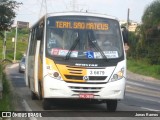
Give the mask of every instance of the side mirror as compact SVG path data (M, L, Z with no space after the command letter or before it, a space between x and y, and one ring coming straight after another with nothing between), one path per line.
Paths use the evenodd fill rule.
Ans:
M128 43L128 30L124 27L120 28L122 29L122 34L124 43Z
M37 29L37 31L36 36L37 40L42 40L43 36L43 28L41 28Z
M125 27L121 27L122 33L124 44L124 48L127 54L128 49L129 51L128 40L128 31Z

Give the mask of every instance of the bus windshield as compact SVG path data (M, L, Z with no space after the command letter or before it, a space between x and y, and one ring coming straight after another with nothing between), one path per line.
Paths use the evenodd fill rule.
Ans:
M56 17L49 17L47 20L47 25L46 40L47 44L46 45L47 55L57 57L80 59L116 59L122 56L123 55L122 42L122 41L119 24L117 20L96 17L82 16L60 16Z

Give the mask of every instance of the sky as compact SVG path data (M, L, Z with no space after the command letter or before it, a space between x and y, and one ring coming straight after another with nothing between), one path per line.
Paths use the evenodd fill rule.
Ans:
M72 10L85 12L86 10L89 12L100 13L109 15L117 17L120 20L127 20L127 10L130 9L130 13L129 16L130 20L132 20L136 22L141 22L141 18L144 12L144 11L149 4L155 0L46 0L47 5L45 7L45 0L15 0L15 1L24 3L16 10L17 16L15 19L15 21L19 21L30 22L30 25L32 25L47 12L49 13L54 12L72 11L74 11Z

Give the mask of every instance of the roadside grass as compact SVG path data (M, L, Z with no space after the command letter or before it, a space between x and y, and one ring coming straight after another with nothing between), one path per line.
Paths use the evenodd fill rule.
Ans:
M22 29L18 29L18 33L16 45L16 60L20 60L25 52L26 52L27 47L28 43L29 30ZM15 37L15 29L13 29L9 31L6 36L6 55L5 59L14 60L14 52L15 44L16 43L12 42L12 38ZM3 48L4 38L0 37L0 60L4 59L2 51L3 51Z
M19 41L17 41L17 45L16 56L16 60L20 60L25 52L26 52L27 46L27 42ZM15 47L11 46L11 42L9 45L9 42L7 48L6 57L7 59L12 60L14 59L14 48Z
M4 66L5 68L4 64L2 64L4 65L0 64L0 71L1 77L0 75L1 78L0 79L2 79L3 89L2 99L0 99L0 111L13 111L14 109L12 102L12 94L10 90L10 86L8 80L7 81L6 76L4 72L3 73Z
M140 75L150 76L160 80L160 65L152 65L148 64L145 60L140 60L128 59L127 62L127 69L135 73L142 74Z

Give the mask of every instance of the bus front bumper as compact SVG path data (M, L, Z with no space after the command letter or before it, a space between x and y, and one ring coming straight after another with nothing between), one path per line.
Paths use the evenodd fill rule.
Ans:
M72 83L68 83L64 81L60 80L57 80L51 77L47 76L48 77L45 77L43 84L44 86L42 87L46 89L43 89L44 93L43 97L46 98L61 98L74 99L78 99L82 98L80 96L81 94L85 95L92 95L93 97L89 99L97 99L101 100L108 99L116 99L118 100L123 99L124 95L125 85L125 79L123 78L117 81L105 83L106 84L88 84Z

